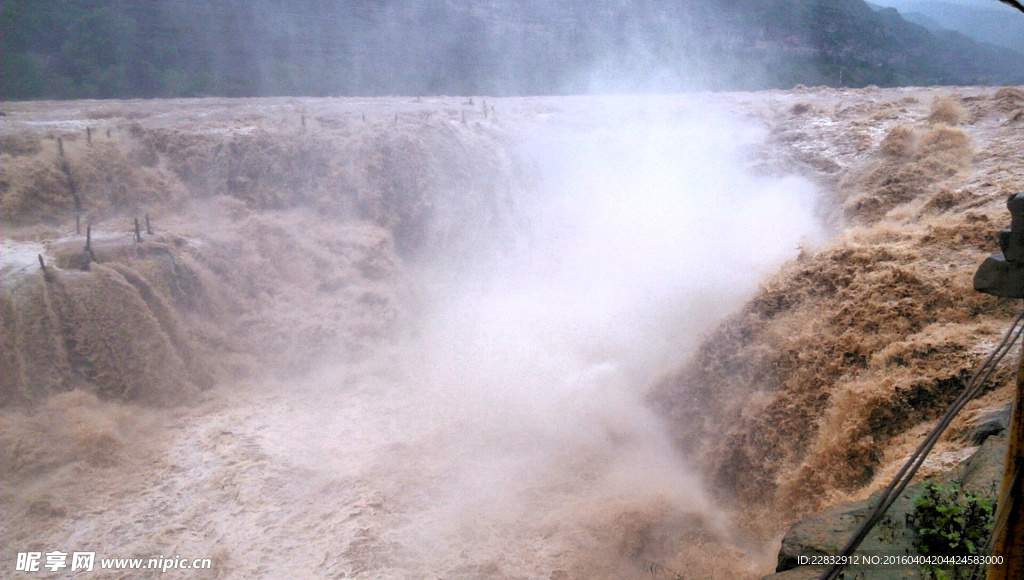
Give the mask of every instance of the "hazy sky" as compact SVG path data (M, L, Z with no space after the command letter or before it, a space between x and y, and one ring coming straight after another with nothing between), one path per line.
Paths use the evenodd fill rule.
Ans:
M1014 9L996 0L940 0L943 2L951 4L959 4L967 6L983 8L1005 8L1011 10ZM886 6L897 6L902 3L898 0L867 0L871 3Z
M996 0L943 0L949 3L960 4L971 6L986 7L996 8L1004 5ZM885 4L885 1L880 3Z

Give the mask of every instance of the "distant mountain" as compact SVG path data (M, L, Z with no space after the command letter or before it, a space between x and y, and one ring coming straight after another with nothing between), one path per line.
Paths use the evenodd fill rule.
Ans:
M932 18L920 12L902 12L901 15L906 21L923 26L933 33L949 30L952 30Z
M771 81L793 80L797 76L817 76L822 84L834 85L842 69L844 83L852 86L875 85L984 84L1018 83L1024 76L1024 56L1007 49L979 43L959 34L948 32L936 34L919 25L905 21L895 9L873 10L862 0L763 0L756 2L736 2L729 0L706 0L705 4L722 11L724 18L735 23L732 27L745 37L738 50L745 50L749 61L757 63L766 52L778 54L768 69ZM794 72L785 65L793 63L803 66Z
M1024 55L946 31L934 32L904 19L895 9L872 10L863 0L600 0L261 0L197 0L166 2L147 0L3 0L0 4L0 99L290 95L547 94L617 91L740 90L815 85L1024 84Z
M1013 49L1024 55L1024 14L993 0L982 5L967 5L935 0L876 0L881 4L898 9L906 20L920 24L931 30L941 28L959 32L977 41L989 43Z

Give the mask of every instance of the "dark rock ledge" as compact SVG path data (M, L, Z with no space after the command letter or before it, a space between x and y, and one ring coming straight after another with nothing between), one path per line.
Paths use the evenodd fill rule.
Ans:
M778 558L776 573L766 577L762 580L808 580L818 578L827 566L800 566L800 558L838 554L880 495L881 490L865 500L834 506L821 513L801 520L794 524L784 537ZM940 482L957 481L965 488L987 496L996 496L1002 476L1007 442L1005 431L1005 413L1001 410L980 415L974 432L968 435L968 440L981 444L978 450L955 469L933 480ZM875 556L914 554L912 535L906 528L906 517L913 509L913 499L922 493L926 482L920 482L908 487L890 508L885 518L877 525L858 550L857 554ZM923 578L918 566L860 565L848 568L845 577L868 580ZM996 425L1002 419L1003 430Z

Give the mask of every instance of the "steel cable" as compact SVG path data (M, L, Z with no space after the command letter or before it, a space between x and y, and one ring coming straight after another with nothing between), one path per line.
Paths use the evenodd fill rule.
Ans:
M963 391L951 405L943 417L910 457L889 485L884 490L875 507L861 525L839 555L838 561L846 563L889 508L907 487L940 437L952 421L968 402L976 396L997 366L1008 353L1024 332L1024 326L1020 325L1024 317L1024 310L1015 319L999 344L986 358L967 383ZM819 580L836 580L847 564L836 563L821 576Z

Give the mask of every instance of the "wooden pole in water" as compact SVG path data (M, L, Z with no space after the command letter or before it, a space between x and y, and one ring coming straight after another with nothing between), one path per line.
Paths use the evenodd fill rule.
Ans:
M86 240L85 251L88 255L92 261L97 261L94 253L91 247L91 224L87 224Z
M65 153L63 141L62 137L58 137L57 139L59 156L62 158L65 157Z
M140 229L140 223L138 217L134 217L135 239L135 243L141 243L142 239Z
M91 146L92 144L91 129L92 128L87 126L87 143Z
M1018 363L1017 386L1010 419L1008 445L1000 498L1006 505L997 507L1003 514L1003 518L995 523L996 536L992 556L1001 557L1004 562L1000 565L989 565L987 575L987 580L1024 580L1024 506L1021 501L1024 496L1024 355Z
M149 213L145 214L145 220L147 235L148 235L152 236L153 234L150 223L150 218L148 214Z
M38 254L38 259L43 276L45 281L50 281L50 276L47 270L45 265L44 260L41 254Z

